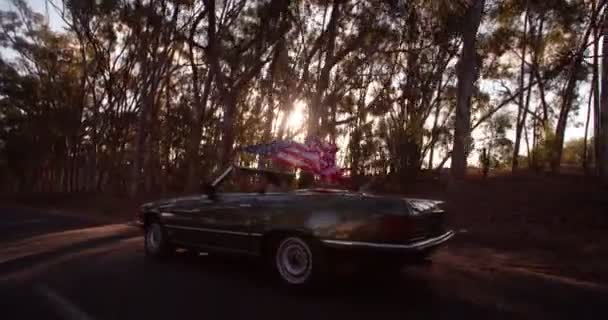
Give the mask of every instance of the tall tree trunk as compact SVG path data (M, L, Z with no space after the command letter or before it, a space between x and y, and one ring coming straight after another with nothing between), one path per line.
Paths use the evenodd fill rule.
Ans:
M325 121L319 121L326 115L327 111L323 105L325 92L329 85L330 72L333 67L333 63L329 62L333 59L336 38L338 30L338 20L340 16L340 5L343 0L334 0L327 29L327 44L325 48L325 54L324 65L319 71L319 76L311 102L308 108L309 110L307 128L307 135L312 136L323 137L326 132L320 125ZM310 186L314 180L313 174L302 170L299 181L299 187L305 188ZM321 64L322 49L319 53L319 67Z
M537 157L536 153L537 149L537 144L538 128L539 122L537 118L539 113L539 109L538 106L535 112L536 117L534 117L532 127L532 145L531 152L529 156L530 160L529 165L530 168L534 170L537 169Z
M552 172L557 172L560 166L563 150L564 138L569 115L574 99L577 80L577 75L578 71L582 66L584 52L587 47L587 43L593 29L595 27L593 22L597 19L599 13L606 3L606 0L603 0L598 8L591 13L590 23L581 39L579 47L572 58L572 62L568 71L569 72L566 86L564 91L562 94L562 104L556 128L556 136L555 143L552 154L551 165Z
M437 97L435 103L436 103L434 115L433 126L431 132L431 139L429 148L430 148L429 154L428 169L432 170L434 166L434 156L435 146L438 134L438 122L441 109L442 96L443 86L443 78L440 78L437 91Z
M584 136L583 156L583 160L582 164L585 174L589 174L589 166L588 145L588 133L590 121L590 117L592 110L592 103L594 88L596 84L593 81L592 86L590 91L588 103L587 114L585 123Z
M362 130L361 125L364 121L363 117L364 99L365 98L363 93L367 90L361 89L360 91L358 104L357 105L357 118L355 121L353 130L351 134L349 144L351 162L350 165L351 176L358 182L361 174L360 166L361 154L361 150Z
M144 161L144 156L147 151L146 144L148 133L149 113L150 105L141 105L141 112L138 121L135 143L133 150L133 154L131 168L131 178L129 188L129 194L133 197L139 193L140 186L141 172Z
M160 138L159 141L159 178L160 191L163 196L168 193L168 179L170 164L169 156L171 148L172 135L168 126L167 120L159 125ZM164 101L165 105L164 111L166 120L166 115L171 113L171 95L172 91L170 86L167 86L164 93L165 97Z
M160 157L160 145L161 139L159 134L160 124L159 118L160 106L160 96L158 99L154 99L155 103L153 105L149 127L148 142L147 140L148 151L144 157L144 172L146 173L144 177L144 191L147 193L155 191L159 175ZM162 87L157 90L164 91Z
M320 126L319 120L325 112L323 104L325 92L329 85L329 79L331 70L334 64L330 63L333 58L336 38L338 30L338 20L340 16L340 8L341 0L334 0L331 14L327 29L327 45L325 51L325 65L319 70L319 76L309 109L308 132L308 136L320 136L325 134Z
M524 108L524 113L521 121L521 125L523 129L526 144L527 152L528 167L530 167L531 161L530 156L531 152L530 148L527 125L526 127L527 116L530 111L529 104L530 106L531 96L532 86L531 84L533 80L533 74L531 71L528 75L528 86L525 103Z
M599 166L601 161L600 152L600 116L601 118L600 110L600 106L599 61L599 52L601 23L596 23L594 31L593 65L592 69L593 75L592 80L594 85L592 85L593 93L594 130L593 139L594 144L593 151L595 167L594 168L595 174L599 175ZM597 0L594 0L593 3L595 8Z
M63 157L63 162L62 164L63 170L61 178L61 182L63 187L62 190L64 192L69 192L69 170L70 158L69 149L67 141L67 138L63 138L65 143L62 147L64 147L65 153L65 157Z
M528 168L532 167L532 163L531 150L529 136L528 132L528 128L525 124L524 127L524 136L526 145L527 157L527 162Z
M275 76L277 72L277 68L284 44L284 39L282 38L278 44L278 48L275 52L271 63L269 69L268 79L265 80L262 85L262 89L266 96L266 104L265 125L262 136L264 142L269 142L272 137L272 133L274 118L275 105L274 88ZM269 164L263 157L260 157L258 163L258 168L263 168Z
M157 111L156 106L158 92L165 86L161 82L167 83L170 76L167 72L172 64L175 51L167 45L164 50L151 59L141 56L141 62L147 64L146 69L147 73L143 75L144 85L139 94L143 96L141 101L135 140L135 146L133 150L130 181L128 185L128 193L132 196L136 196L140 191L141 178L143 170L148 169L149 160L152 155L150 152L151 143L150 139L151 127ZM157 41L153 46L152 51L156 53L160 45ZM146 172L150 175L146 180L147 184L151 183L153 172Z
M140 107L140 114L138 118L137 128L135 140L135 145L132 152L133 152L131 169L131 174L129 186L129 194L133 197L137 195L140 191L142 172L144 169L146 162L146 157L149 152L149 143L150 127L152 123L153 109L154 108L156 91L159 85L158 81L154 75L151 75L147 82L146 86L147 90L142 91L144 95L143 103Z
M476 0L469 9L465 18L466 23L463 32L463 43L462 54L457 67L458 76L457 97L454 143L452 155L451 174L454 180L464 178L467 165L467 158L470 139L470 107L474 84L478 74L478 67L476 61L476 36L481 21L485 0Z
M578 55L573 57L574 61L571 67L570 73L565 90L562 94L562 98L563 100L557 124L555 138L555 143L553 146L553 150L551 160L551 168L552 172L558 172L560 167L563 150L564 139L569 115L573 102L575 93L574 91L576 87L576 75L577 71L581 66L582 58Z
M600 159L599 163L600 175L602 179L605 183L608 183L608 17L604 17L602 32L603 40L602 53L601 94L600 101L601 105L600 116L600 134L599 138L600 142Z
M186 192L197 192L199 188L201 179L200 146L202 135L202 128L209 94L211 90L211 86L213 79L213 74L210 69L207 74L205 81L203 90L201 95L199 88L195 88L195 104L193 107L189 134L186 147L186 156L188 160L188 176L186 186ZM194 86L198 86L198 79L193 78ZM197 68L194 64L192 68Z
M539 91L540 103L536 109L534 114L533 125L532 149L531 154L527 155L530 159L530 167L535 170L539 169L537 153L538 140L540 139L540 135L546 131L548 123L548 105L546 101L544 82L539 70L539 58L542 54L542 45L545 16L543 12L538 18L538 27L533 45L531 74L532 72L536 80Z
M238 93L240 92L240 88L233 87L222 70L220 64L218 46L217 40L215 0L204 0L207 7L208 28L207 26L208 38L208 43L206 52L210 68L215 76L217 85L221 96L221 101L223 105L224 114L221 126L222 135L222 141L220 145L220 165L225 166L229 165L232 161L233 151L233 147L235 139L235 125L234 123L237 112Z
M237 98L233 92L230 92L227 96L223 97L224 107L224 113L222 125L222 131L223 135L222 139L221 150L220 165L225 166L231 164L233 155L233 150L235 139L235 122L237 114Z
M512 166L512 171L514 172L518 169L519 163L519 152L523 127L525 124L525 119L527 114L524 108L524 97L525 65L527 43L527 38L529 14L529 1L526 0L524 18L524 27L522 36L520 74L519 82L520 86L519 103L516 124L516 134L514 144Z
M195 57L194 45L196 33L199 23L209 14L202 10L195 18L190 29L189 40L189 59L192 76L194 98L194 102L192 107L190 129L188 138L186 144L186 156L188 168L188 175L185 190L187 192L197 192L201 181L200 166L200 144L202 136L202 125L206 111L207 101L213 79L212 67L208 64L208 69L202 93L201 94L199 69ZM209 3L205 3L207 10L214 10L214 5L210 9ZM212 15L215 16L215 11Z

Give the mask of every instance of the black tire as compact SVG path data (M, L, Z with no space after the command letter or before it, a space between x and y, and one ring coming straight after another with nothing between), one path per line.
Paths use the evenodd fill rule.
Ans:
M145 228L145 235L144 239L146 256L155 259L160 260L166 258L172 254L175 249L169 241L165 228L161 224L157 222L152 222Z
M321 283L323 278L327 275L327 266L324 253L320 245L315 242L314 240L299 236L286 236L273 240L273 245L268 258L273 273L279 280L284 285L289 288L296 289L310 288Z

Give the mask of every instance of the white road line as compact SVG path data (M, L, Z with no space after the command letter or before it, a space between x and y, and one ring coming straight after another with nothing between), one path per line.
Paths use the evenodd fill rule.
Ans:
M45 297L52 305L55 310L66 320L93 320L93 318L88 315L74 304L64 297L55 291L44 285L36 286L36 291L41 295Z

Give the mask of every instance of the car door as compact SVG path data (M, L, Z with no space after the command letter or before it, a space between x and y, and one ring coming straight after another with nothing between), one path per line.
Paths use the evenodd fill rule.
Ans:
M191 200L183 198L177 199L173 202L170 202L165 205L159 207L159 215L162 223L167 229L168 234L171 241L179 245L189 246L198 245L202 237L201 231L199 230L200 222L199 222L201 214L212 211L213 201L203 197L193 198Z
M280 193L270 194L259 195L256 200L256 203L252 212L253 217L252 224L253 232L263 232L269 229L277 228L282 229L289 229L304 225L304 221L295 221L301 219L303 215L296 214L308 205L306 202L296 203L293 195Z
M204 248L235 252L240 253L251 253L253 248L252 245L252 237L261 236L251 233L252 216L251 211L255 206L255 196L248 194L226 194L220 196L217 201L206 207L201 209L197 215L194 227L198 230L198 235L194 240L196 244Z

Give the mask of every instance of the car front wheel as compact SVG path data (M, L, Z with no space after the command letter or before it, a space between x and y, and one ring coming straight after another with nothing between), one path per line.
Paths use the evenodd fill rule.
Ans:
M145 248L146 256L158 259L164 258L168 256L172 251L172 247L167 238L166 233L164 229L158 222L153 222L147 226L145 234Z
M321 275L325 272L324 267L324 261L322 253L312 242L296 236L284 237L279 241L274 254L274 266L282 282L291 287L307 287L316 282Z

